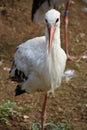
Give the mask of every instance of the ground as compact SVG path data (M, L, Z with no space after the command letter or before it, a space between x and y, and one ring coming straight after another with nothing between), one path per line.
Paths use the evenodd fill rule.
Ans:
M9 69L11 66L14 53L16 49L16 46L25 41L28 39L38 36L44 35L44 25L38 25L31 22L31 12L32 0L24 0L26 1L20 0L4 0L0 1L0 96L1 100L0 101L0 106L4 103L9 100L15 102L16 102L16 107L22 106L24 108L23 109L28 107L29 105L29 109L24 109L20 117L15 115L10 117L9 115L8 119L9 119L11 124L12 125L8 126L2 121L0 121L0 130L30 130L30 126L35 122L40 122L41 110L44 98L44 92L37 92L30 94L26 94L18 96L20 97L15 97L15 90L17 83L12 82L9 78ZM75 62L69 61L67 61L66 70L67 68L74 69L75 71L76 77L71 79L68 83L64 78L61 85L55 92L55 97L50 96L49 99L47 109L47 118L46 123L52 122L56 124L63 121L67 122L67 123L72 125L72 128L69 130L87 130L87 59L82 58L83 54L87 56L87 36L86 38L87 32L87 12L82 11L82 8L87 7L87 4L82 2L82 0L74 0L74 4L72 4L70 8L69 19L69 37L70 53L78 58ZM62 46L64 49L63 16L63 12L62 10L61 21L62 21L61 26L61 34ZM28 115L28 119L25 118L24 115Z

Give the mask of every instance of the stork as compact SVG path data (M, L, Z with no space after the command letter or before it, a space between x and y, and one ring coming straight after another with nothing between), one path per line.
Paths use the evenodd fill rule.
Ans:
M44 91L45 93L45 98L43 106L41 122L42 130L44 130L44 125L46 118L46 109L48 97L50 93L54 94L54 90L58 88L61 82L65 67L66 63L67 57L64 51L61 47L60 34L60 14L57 10L53 9L51 9L45 14L45 18L46 26L45 36L37 37L29 40L25 42L18 46L16 52L15 51L13 62L10 73L10 77L14 80L22 81L21 85L17 85L15 92L16 96L24 93L27 92L31 93L36 91L39 90Z
M68 17L70 2L71 4L72 0L33 0L32 9L32 21L37 23L38 22L42 22L43 20L43 16L48 9L50 8L54 8L57 4L61 4L65 3L66 5L64 15L64 35L65 39L64 37L65 41L65 49L67 56L68 59L74 61L75 59L75 57L70 55L69 52L68 36Z

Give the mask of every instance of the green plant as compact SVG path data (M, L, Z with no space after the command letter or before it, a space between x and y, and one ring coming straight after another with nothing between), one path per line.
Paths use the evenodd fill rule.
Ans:
M24 110L27 111L31 110L32 106L28 104L27 106L26 104Z
M71 130L73 128L71 124L65 121L60 122L59 124L55 124L51 123L45 124L45 128L48 130ZM33 123L31 127L31 130L40 130L41 128L41 124L39 123Z
M72 125L65 121L64 121L59 124L58 125L58 130L70 130L72 127Z
M9 100L4 103L5 104L0 105L0 120L2 120L6 125L10 125L9 116L13 116L14 114L20 116L21 115L21 111L24 109L22 107L18 107L18 110L15 110L14 107L16 104L16 103Z

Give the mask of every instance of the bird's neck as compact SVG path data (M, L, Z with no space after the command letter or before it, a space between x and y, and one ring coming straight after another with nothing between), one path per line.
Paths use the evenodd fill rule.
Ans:
M58 76L58 59L59 61L58 56L59 58L58 54L60 51L61 46L60 43L60 29L58 29L60 28L56 29L52 43L52 47L49 54L48 50L49 40L49 36L47 32L46 37L46 51L47 49L46 58L45 60L47 61L45 62L46 64L46 68L45 66L46 70L47 74L46 73L46 78L49 79L52 93L54 91L53 86L54 86L58 85L56 84L56 80Z
M53 42L52 46L56 46L55 45L59 47L61 47L60 34L60 28L56 28L54 35ZM46 30L46 39L47 47L49 44L49 35L47 29Z
M54 35L54 39L53 40L54 44L57 44L57 46L61 47L60 34L60 28L57 28Z

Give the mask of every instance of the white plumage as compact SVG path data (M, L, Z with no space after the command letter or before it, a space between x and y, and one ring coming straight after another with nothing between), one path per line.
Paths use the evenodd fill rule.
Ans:
M33 0L32 9L32 21L36 22L36 23L40 22L39 23L43 22L44 16L44 15L49 9L53 8L57 5L63 4L68 2L71 0Z
M32 20L33 22L40 23L44 21L43 18L44 20L44 16L45 12L47 12L50 8L54 8L57 6L55 5L65 4L64 19L64 34L65 46L65 50L67 55L67 59L72 60L72 61L75 60L75 57L70 55L69 53L69 49L68 36L68 17L70 4L74 2L71 0L33 0L32 9L32 14L31 12Z
M38 37L35 38L27 41L24 43L23 43L17 47L17 50L14 56L14 63L11 70L11 77L15 77L15 70L19 70L18 71L19 76L21 76L19 72L21 72L20 71L24 73L25 77L27 77L27 80L24 79L24 81L22 85L21 86L22 90L25 90L31 92L31 91L42 90L50 92L54 92L54 89L58 87L60 85L63 74L65 68L66 60L66 55L62 48L61 49L60 39L60 13L57 11L53 9L46 13L45 18L50 23L46 23L49 24L51 26L55 26L56 30L55 29L54 37L52 43L52 47L49 54L48 50L49 40L49 36L47 27L46 29L46 36ZM56 19L59 19L59 20L56 24Z
M10 73L12 79L15 79L22 80L22 84L17 86L16 91L15 89L16 95L19 95L27 91L32 92L37 90L41 90L46 92L44 103L43 105L41 125L42 130L44 130L44 126L46 115L46 106L49 92L54 93L54 90L60 85L63 74L65 68L66 62L66 55L62 48L61 49L60 34L60 13L57 11L53 9L52 9L45 14L46 28L46 32L45 36L39 37L29 40L24 43L23 43L17 47L17 50L14 56L14 59L12 67Z

